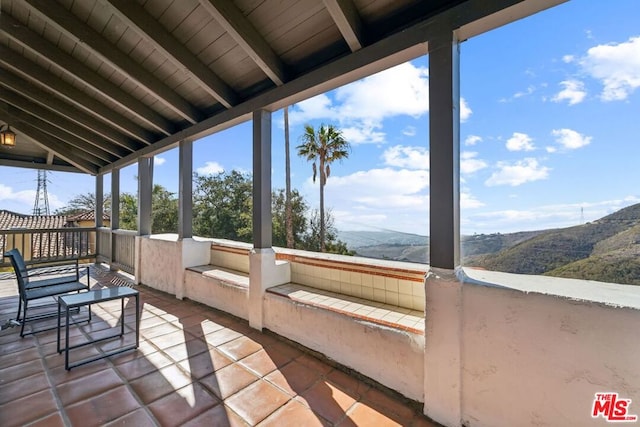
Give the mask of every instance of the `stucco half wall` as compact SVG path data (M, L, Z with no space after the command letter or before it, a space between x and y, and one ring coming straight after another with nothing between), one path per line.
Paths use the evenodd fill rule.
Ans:
M609 300L619 295L613 285L581 281L583 299L576 295L575 281L557 278L505 275L493 277L501 284L481 282L463 274L459 275L458 286L452 274L432 274L427 280L427 316L425 366L425 413L437 421L449 426L510 426L525 425L572 426L605 425L603 417L591 418L595 393L617 392L621 398L631 399L630 414L640 415L640 310L635 305L636 299L629 296L627 304L596 301L594 295L609 294ZM544 282L548 291L537 288L536 281ZM548 293L549 289L556 289L561 296ZM635 288L620 291L638 293Z
M377 325L335 312L303 304L296 303L277 295L266 293L264 299L264 327L276 333L321 353L347 367L351 368L416 401L423 401L424 351L424 337L407 331Z

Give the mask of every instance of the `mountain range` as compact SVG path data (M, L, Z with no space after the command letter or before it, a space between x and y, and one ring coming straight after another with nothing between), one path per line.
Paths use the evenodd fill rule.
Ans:
M576 278L634 285L640 285L640 204L635 204L592 222L566 228L509 233L482 234L462 237L462 249L463 265L510 273L545 275ZM348 248L355 251L358 256L411 262L428 263L429 237L405 233L362 231L344 231L338 233L338 238L347 244Z

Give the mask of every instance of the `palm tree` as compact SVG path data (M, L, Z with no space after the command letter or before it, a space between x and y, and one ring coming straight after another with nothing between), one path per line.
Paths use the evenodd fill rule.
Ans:
M302 144L296 147L298 151L298 155L304 157L309 161L313 162L312 166L313 172L313 181L315 182L318 171L316 161L319 163L320 179L320 248L321 252L325 252L325 232L324 189L327 180L330 175L330 164L336 160L341 160L348 157L350 148L350 144L344 138L341 131L332 125L326 125L322 124L316 132L313 126L306 124L304 134L300 137Z

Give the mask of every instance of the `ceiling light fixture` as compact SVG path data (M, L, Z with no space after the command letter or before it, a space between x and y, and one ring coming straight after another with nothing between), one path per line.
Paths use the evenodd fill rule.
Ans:
M0 130L0 145L5 146L8 148L11 148L15 146L16 140L16 134L10 129L9 125L6 125L6 129Z

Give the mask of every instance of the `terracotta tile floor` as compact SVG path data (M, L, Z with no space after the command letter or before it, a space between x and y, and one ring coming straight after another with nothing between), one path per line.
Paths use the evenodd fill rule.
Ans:
M19 328L8 328L0 333L0 426L105 426L126 425L137 426L340 426L435 426L413 404L358 379L269 333L261 333L249 327L246 322L199 304L179 299L138 285L141 297L141 318L140 345L138 349L86 364L68 371L64 370L64 357L56 352L56 330L19 338ZM94 337L111 333L109 329L119 324L120 302L110 302L93 306L94 321L72 331L70 343L82 342L88 332ZM127 302L125 310L126 332L124 338L78 348L70 354L72 362L133 341L135 313L132 300ZM0 283L0 322L14 317L17 305L15 280L5 278ZM92 288L127 284L127 278L99 266L91 266ZM46 325L47 321L34 324L38 328Z

